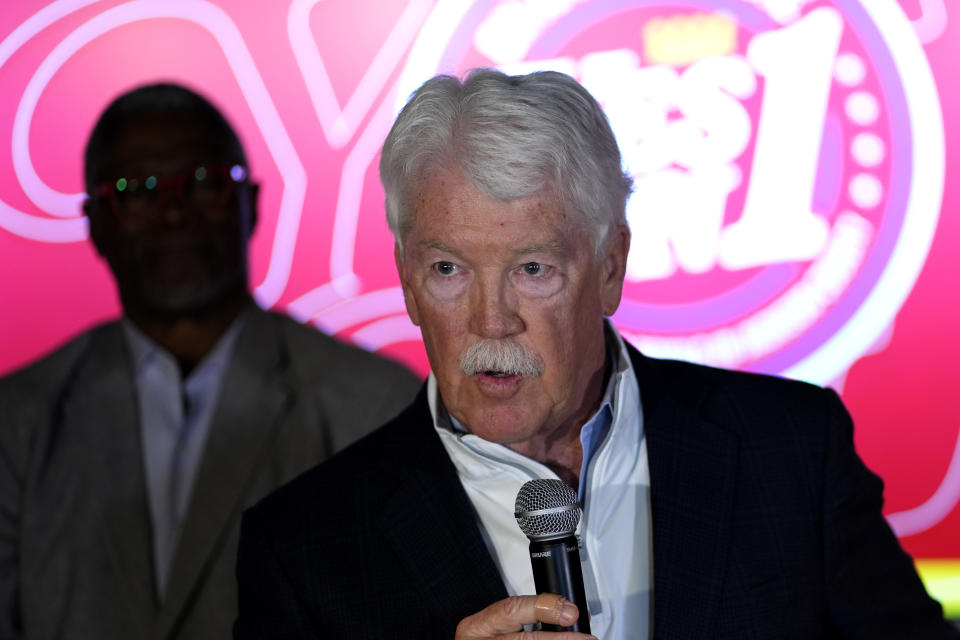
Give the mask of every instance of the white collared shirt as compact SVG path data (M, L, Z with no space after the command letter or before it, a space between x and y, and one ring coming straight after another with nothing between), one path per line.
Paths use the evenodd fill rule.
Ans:
M224 377L246 314L241 313L200 363L184 378L174 356L158 345L126 318L122 324L131 353L138 404L140 435L149 510L151 518L156 589L159 599L163 600L169 571L176 549L183 518L187 510L195 479L197 475Z
M607 333L613 337L608 348L615 362L600 409L588 424L594 423L603 429L603 411L609 411L610 427L593 449L584 440L584 464L581 476L581 499L585 508L577 533L580 539L581 557L592 634L604 640L627 638L647 640L652 626L652 544L650 522L649 474L638 385L626 347L613 329ZM509 594L514 595L536 593L528 548L529 542L516 523L514 505L517 492L526 481L535 478L558 478L551 469L502 445L456 429L440 403L436 380L431 372L428 381L428 399L435 426L477 514L481 530Z

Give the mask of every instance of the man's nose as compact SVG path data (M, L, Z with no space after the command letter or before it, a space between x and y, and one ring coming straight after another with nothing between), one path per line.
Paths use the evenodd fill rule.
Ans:
M486 278L480 277L474 284L474 289L471 296L471 332L484 338L502 338L511 336L523 331L524 325L518 311L516 295L509 288L505 282L498 278Z
M174 188L170 187L156 194L157 200L156 205L159 211L159 215L163 222L168 225L182 225L187 219L189 215L187 200L181 189Z

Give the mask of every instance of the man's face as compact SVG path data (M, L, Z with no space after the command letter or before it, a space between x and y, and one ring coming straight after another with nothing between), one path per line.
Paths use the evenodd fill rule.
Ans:
M426 349L446 409L475 434L529 455L544 439L582 425L596 409L601 398L605 357L603 317L614 312L620 300L629 234L625 227L617 231L606 255L596 260L590 235L570 221L554 195L546 193L503 203L480 194L459 171L431 171L419 182L412 226L405 237L403 253L396 256L409 316L421 328ZM484 339L517 344L540 364L540 375L500 375L489 370L470 375L460 370L461 357L473 345Z
M130 119L120 127L96 180L109 185L121 178L139 181L139 193L118 193L91 198L84 207L91 224L91 236L100 254L105 257L116 279L127 313L176 314L216 308L219 303L245 294L247 286L247 245L255 218L256 186L235 183L222 171L234 163L223 143L213 139L206 128L182 116L144 115ZM149 197L143 182L152 175L157 186ZM197 183L195 172L202 165L203 181Z

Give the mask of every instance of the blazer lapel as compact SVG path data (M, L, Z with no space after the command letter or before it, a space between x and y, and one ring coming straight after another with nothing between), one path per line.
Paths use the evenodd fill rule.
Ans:
M650 470L653 541L654 607L652 636L659 638L709 638L716 624L725 571L737 470L738 440L735 435L703 419L698 410L712 390L695 380L680 380L681 387L668 387L665 372L656 370L663 366L634 352L632 354L640 385Z
M508 595L480 532L473 509L442 443L435 433L424 389L408 413L407 427L395 441L396 458L410 460L400 475L395 466L387 466L388 472L394 477L393 488L385 500L383 516L385 530L390 532L390 542L397 548L397 556L406 566L406 573L424 596L424 607L432 610L433 617L441 621L442 628L453 628L462 617L471 614ZM424 523L429 523L434 531L426 532Z
M91 348L89 360L78 374L74 398L65 410L65 429L71 429L70 422L91 434L90 450L98 452L99 460L87 460L83 463L94 465L98 474L96 499L107 508L101 523L102 541L114 586L109 597L120 597L129 607L134 621L142 625L152 620L156 612L156 599L150 517L146 497L137 404L130 359L120 324L110 324L97 331Z
M224 379L197 475L170 573L159 630L162 638L177 621L195 589L216 560L216 553L228 539L233 526L238 522L245 498L263 457L267 455L269 438L275 434L294 393L283 378L286 359L283 343L267 313L255 308L246 319Z

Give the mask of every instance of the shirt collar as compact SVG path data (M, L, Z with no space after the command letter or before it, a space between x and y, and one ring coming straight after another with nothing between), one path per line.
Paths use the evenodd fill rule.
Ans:
M234 346L250 312L249 308L245 307L231 323L211 350L191 372L187 379L210 375L216 375L225 369L233 352ZM159 360L167 360L175 365L176 361L172 354L154 341L125 315L121 323L130 350L131 360L135 376L139 376L144 369Z

